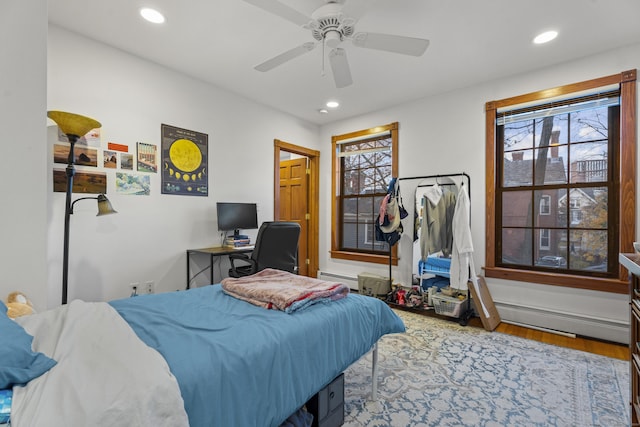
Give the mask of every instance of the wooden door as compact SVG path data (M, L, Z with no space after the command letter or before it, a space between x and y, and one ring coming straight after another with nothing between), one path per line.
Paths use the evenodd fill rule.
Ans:
M299 223L301 228L298 257L299 275L308 275L308 268L307 264L308 250L308 189L307 158L303 157L290 160L280 161L280 177L279 184L280 188L279 221L290 221Z

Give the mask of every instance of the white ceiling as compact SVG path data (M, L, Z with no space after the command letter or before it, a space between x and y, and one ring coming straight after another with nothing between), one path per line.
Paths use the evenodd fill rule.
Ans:
M49 22L173 69L314 123L324 124L439 93L525 72L619 47L640 43L640 0L346 0L345 13L352 7L365 7L369 10L356 23L356 31L384 33L430 39L430 44L424 55L415 57L356 47L347 41L340 46L346 49L354 83L346 88L336 89L329 65L325 60L326 74L322 75L322 50L321 46L266 73L254 70L254 66L291 48L313 39L309 31L241 0L48 0ZM280 0L285 4L309 16L325 0ZM141 18L138 11L143 6L156 8L167 17L163 25L150 24ZM536 34L547 29L557 29L560 37L546 45L534 45L530 42ZM318 113L328 99L339 100L341 107L326 114Z

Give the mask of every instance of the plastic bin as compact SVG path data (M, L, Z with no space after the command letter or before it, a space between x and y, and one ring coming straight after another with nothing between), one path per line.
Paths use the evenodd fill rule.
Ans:
M424 273L426 273L449 278L450 276L450 270L451 258L442 258L436 255L430 255L424 260L419 260L418 268L421 275Z
M452 297L441 294L437 294L432 296L432 300L435 311L438 314L454 317L460 317L463 311L463 305L468 299L461 300L455 297Z

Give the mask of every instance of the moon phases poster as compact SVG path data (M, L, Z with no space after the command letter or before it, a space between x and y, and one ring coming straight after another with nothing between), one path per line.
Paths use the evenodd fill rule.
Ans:
M170 194L200 196L208 196L208 134L201 133L168 125L162 123L161 128L162 170L162 194Z

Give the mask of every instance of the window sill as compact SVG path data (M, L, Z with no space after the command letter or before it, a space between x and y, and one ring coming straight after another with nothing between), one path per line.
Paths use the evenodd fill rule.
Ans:
M357 252L353 252L332 250L330 253L332 258L349 260L354 261L366 262L380 264L389 264L389 255L384 255L370 254ZM398 260L396 256L392 256L392 265L398 265Z
M567 287L572 288L591 290L614 293L624 294L628 293L629 282L617 279L588 277L568 274L559 274L540 272L536 272L504 268L496 267L484 267L486 277L525 282Z

